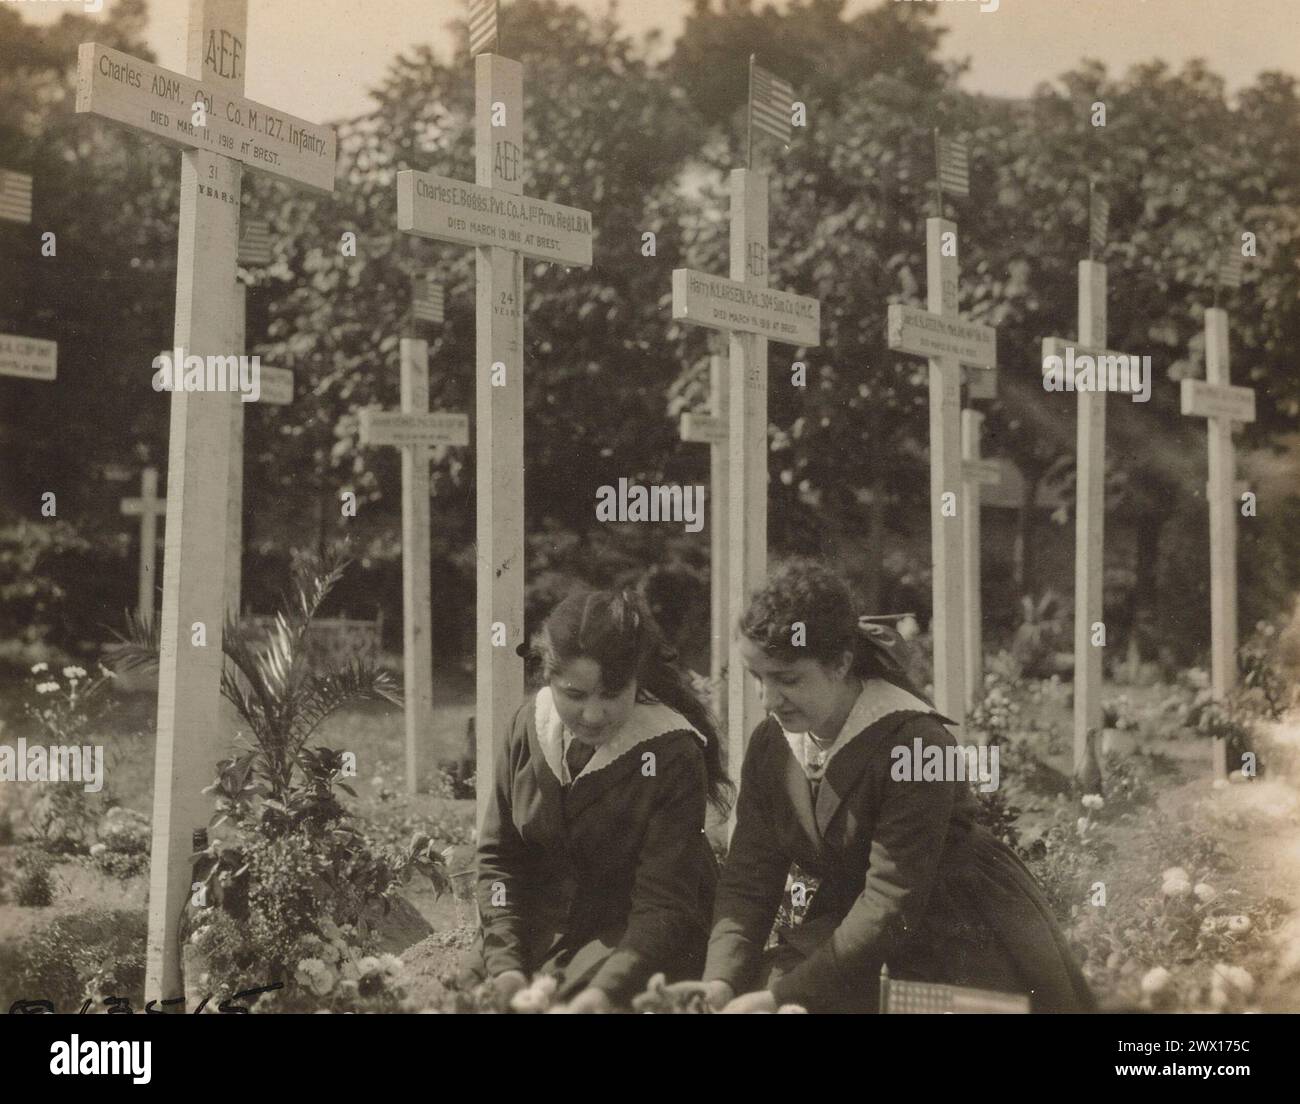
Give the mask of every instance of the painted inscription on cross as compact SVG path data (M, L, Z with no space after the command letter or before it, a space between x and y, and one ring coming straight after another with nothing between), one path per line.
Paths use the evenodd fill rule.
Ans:
M1219 702L1229 698L1237 682L1237 647L1238 639L1236 523L1240 492L1235 479L1235 457L1232 437L1235 426L1255 421L1255 390L1230 384L1229 319L1226 310L1214 306L1205 312L1206 380L1186 379L1181 380L1181 414L1207 418L1211 610L1211 692ZM1215 779L1227 779L1227 741L1216 738L1213 749Z
M727 569L729 552L728 529L728 405L724 363L722 356L714 355L709 358L709 413L686 412L681 415L679 433L684 442L709 444L710 448L709 524L710 528L710 680L716 696L713 709L720 720L726 720L726 695L722 682L728 663L729 627Z
M522 66L518 61L484 52L475 58L475 184L408 169L397 173L398 229L405 233L476 248L476 680L475 730L484 736L477 741L478 817L484 814L496 742L503 738L523 696L523 659L518 650L524 643L523 258L588 267L592 261L592 230L590 212L522 195L524 155ZM495 21L491 33L472 40L486 44L495 39Z
M766 575L768 470L767 347L769 340L806 348L820 345L820 305L819 300L769 288L768 221L768 181L765 172L737 168L730 175L730 279L688 269L673 270L672 318L729 333L727 530L731 553L727 569L727 610L741 610ZM757 690L741 663L728 663L728 764L737 776L747 738L763 717Z
M309 189L333 190L336 144L334 131L243 98L248 0L190 0L186 74L175 73L92 42L79 47L76 111L122 124L182 148L174 346L201 357L232 355L237 323L236 263L242 170L247 165ZM229 393L172 391L161 628L158 712L145 995L149 1000L182 997L178 919L190 891L193 832L208 825L212 801L203 795L224 745L219 702L226 589L226 552L232 428Z
M984 370L996 367L996 329L961 319L958 314L958 224L940 216L927 219L927 310L896 303L888 306L888 346L893 350L929 358L930 461L931 536L933 592L934 689L938 710L959 724L963 723L966 705L965 613L969 599L963 562L963 520L966 510L961 437L961 366ZM942 188L969 194L965 149L939 140L938 210L942 212Z
M400 342L401 412L366 409L359 412L360 442L363 446L393 446L402 449L402 485L403 638L406 784L410 795L419 792L427 773L433 729L432 643L432 597L430 555L429 465L432 447L468 445L469 438L466 414L428 411L428 343L422 339L402 338Z
M149 466L143 469L141 477L141 494L139 498L128 498L121 500L120 505L122 515L140 518L140 541L138 583L138 614L143 621L148 622L152 620L155 604L155 574L157 533L157 519L166 514L166 500L157 498L158 472L155 467Z

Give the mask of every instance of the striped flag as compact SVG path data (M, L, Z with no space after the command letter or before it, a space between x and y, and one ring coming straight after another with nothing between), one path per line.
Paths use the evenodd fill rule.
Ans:
M412 286L412 312L414 319L434 323L442 323L444 319L444 289L430 277L413 277Z
M496 47L498 43L498 0L469 0L469 52L471 57Z
M1240 251L1240 247L1234 244L1227 247L1223 252L1217 276L1218 284L1221 288L1230 289L1236 289L1240 287L1244 274L1244 259Z
M1100 190L1093 187L1090 191L1090 209L1089 220L1091 248L1094 254L1100 254L1104 249L1108 239L1110 206L1108 200Z
M247 267L267 267L272 261L269 225L265 220L247 220L242 222L238 251L238 264Z
M31 176L7 170L0 169L0 219L13 221L26 224L31 222L32 180Z
M949 138L938 135L936 139L937 147L937 165L939 182L944 192L959 197L969 197L969 168L968 147L965 139Z
M795 94L791 85L755 64L751 56L750 68L749 115L750 127L768 134L787 144L792 135L792 113Z

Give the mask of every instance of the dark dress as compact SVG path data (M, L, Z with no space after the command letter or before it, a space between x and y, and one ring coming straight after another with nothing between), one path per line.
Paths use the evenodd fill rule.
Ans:
M896 781L891 778L893 748L957 744L934 712L883 710L839 747L827 762L814 807L810 783L784 731L772 716L755 729L744 759L735 828L720 882L704 978L726 980L738 994L768 987L779 1004L795 1003L814 1011L877 1011L882 963L893 978L953 984L1029 995L1033 1011L1074 1012L1094 1010L1093 998L1038 885L1013 852L975 822L976 797L965 781ZM779 949L763 953L793 863L821 880L802 923L787 932Z
M492 977L508 970L557 974L557 996L567 999L589 985L604 990L616 1004L627 1004L654 972L666 972L670 980L700 976L717 880L717 865L704 833L707 797L703 739L679 714L657 702L637 702L628 721L608 746L601 747L571 785L562 784L562 727L548 688L518 711L508 737L497 756L494 781L479 838L477 894L481 926L471 975Z

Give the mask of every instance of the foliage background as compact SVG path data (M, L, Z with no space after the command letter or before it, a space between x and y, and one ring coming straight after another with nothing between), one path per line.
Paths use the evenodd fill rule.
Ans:
M811 120L787 150L759 149L771 175L771 282L822 299L823 345L814 351L771 345L771 543L774 551L826 552L850 569L871 609L929 611L925 364L885 348L886 304L922 298L932 126L970 135L974 198L947 212L961 221L963 314L999 327L1000 392L988 409L984 454L1009 458L1023 477L1019 507L985 509L985 609L992 637L1013 631L1023 594L1072 593L1074 399L1042 391L1036 362L1041 336L1075 332L1076 261L1086 252L1087 177L1095 176L1111 198L1110 345L1152 355L1156 382L1151 403L1109 402L1107 616L1113 640L1170 663L1195 661L1209 644L1203 424L1179 415L1177 378L1203 374L1203 308L1212 301L1212 251L1232 233L1255 232L1260 255L1231 299L1234 382L1258 388L1259 421L1244 432L1261 498L1258 518L1241 522L1242 624L1279 612L1300 586L1300 500L1295 497L1300 378L1288 356L1300 337L1300 113L1294 76L1267 72L1235 96L1200 62L1175 71L1157 60L1118 74L1088 59L1016 102L964 92L961 65L941 62L932 9L888 2L849 18L840 0L800 0L781 13L740 0L699 3L667 55L555 0L521 0L502 11L502 36L525 67L525 192L592 210L596 236L591 269L526 269L528 615L534 620L577 578L604 584L648 576L653 600L688 657L699 662L707 630L707 536L666 527L597 525L595 488L618 480L707 482L707 451L677 441L676 414L704 400L709 337L670 321L670 270L681 265L726 271L726 171L742 161L748 53L793 82ZM31 226L0 225L0 329L59 341L57 385L0 379L0 629L11 657L105 640L134 598L137 527L118 514L146 462L166 469L168 400L148 387L152 355L172 342L178 152L73 113L76 45L92 39L147 59L144 0L123 0L100 22L69 11L48 28L31 27L0 5L0 163L35 176L35 214ZM473 254L396 233L393 174L407 167L472 178L472 65L462 49L449 65L423 47L395 56L366 116L340 121L339 190L320 199L245 173L245 213L272 223L273 266L249 273L249 352L297 374L295 404L247 411L244 592L250 608L269 610L297 552L321 552L348 534L361 553L332 608L366 618L381 606L395 646L400 644L400 469L396 454L358 449L356 410L398 404L398 337L415 332L431 339L431 404L473 413ZM455 449L433 465L434 581L440 664L473 656L473 452ZM447 324L422 334L408 319L409 276L429 269L446 285ZM808 363L808 388L788 386L788 363ZM39 517L39 495L57 493L58 521ZM358 493L359 517L340 517L340 491ZM40 233L57 231L57 257L40 257ZM343 232L357 233L357 258L340 255ZM1093 102L1107 104L1107 126L1091 126ZM641 255L643 232L656 233L656 256Z

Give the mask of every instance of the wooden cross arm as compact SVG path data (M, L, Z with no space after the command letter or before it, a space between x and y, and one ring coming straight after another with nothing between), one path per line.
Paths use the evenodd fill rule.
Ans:
M680 437L683 441L695 443L720 444L728 440L728 427L725 419L709 414L686 412L681 415L680 426Z
M890 349L928 358L954 358L960 363L988 369L995 368L997 360L996 332L994 328L903 304L890 304L888 308L888 345Z
M592 222L590 213L584 210L414 170L401 170L397 175L398 229L405 233L470 246L504 248L544 261L586 267L592 265Z
M1096 389L1122 393L1137 393L1143 389L1138 385L1140 373L1141 358L1137 356L1085 345L1075 341L1057 337L1047 337L1042 340L1042 370L1045 375L1050 369L1048 364L1049 358L1059 359L1063 371L1072 370L1084 358L1089 358L1098 380L1114 381L1115 385Z
M337 141L335 130L288 114L254 101L222 93L194 78L137 59L124 53L93 42L79 45L76 111L108 119L175 145L217 153L311 189L328 193L334 190ZM194 126L194 106L199 99L204 105L205 125Z
M1181 391L1181 414L1211 418L1225 418L1236 423L1248 423L1256 421L1255 394L1254 389L1235 386L1219 386L1195 379L1184 379L1180 381Z
M820 302L816 299L778 290L753 286L740 281L714 276L691 269L675 269L672 278L672 315L674 319L725 331L751 333L785 344L806 347L820 346Z
M979 459L981 460L964 460L962 466L962 477L965 482L984 485L999 485L1001 481L1001 465L995 460Z
M166 499L153 500L147 504L146 500L138 498L122 499L120 505L122 515L131 516L143 516L146 512L146 505L150 506L150 512L162 515L166 514Z

